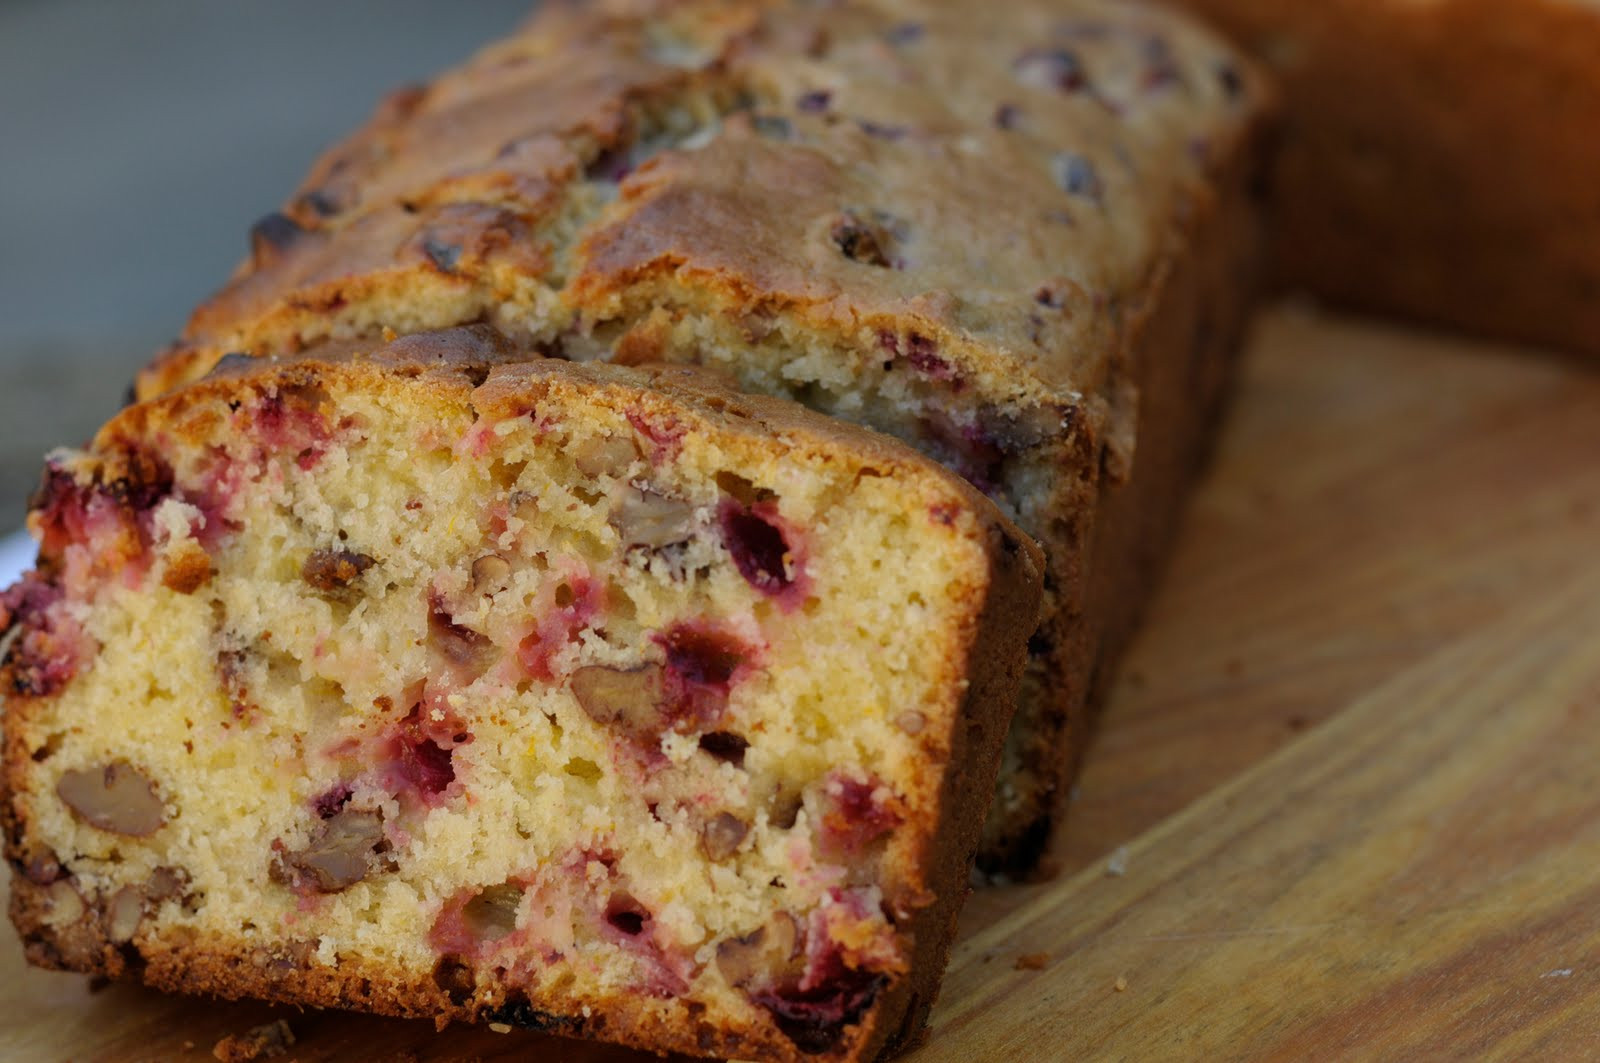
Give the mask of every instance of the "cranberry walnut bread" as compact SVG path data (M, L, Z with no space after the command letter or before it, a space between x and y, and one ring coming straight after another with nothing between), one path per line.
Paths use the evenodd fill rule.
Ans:
M57 452L30 519L41 540L40 568L6 594L5 824L16 877L11 911L35 964L142 979L158 987L447 1019L502 1021L665 1050L768 1059L869 1059L921 1028L942 972L1039 604L1042 562L1036 547L968 483L899 443L772 398L739 396L691 368L636 369L528 359L483 325L380 343L336 342L297 359L243 359L168 397L124 410L85 452Z
M430 84L392 95L368 126L324 157L289 204L254 227L254 254L225 289L196 312L183 338L139 378L144 398L200 376L224 354L288 352L323 338L433 328L483 319L562 358L705 363L731 374L745 390L776 394L904 438L992 495L1048 552L1046 601L979 862L988 870L1027 870L1044 848L1083 746L1088 705L1131 629L1211 422L1252 293L1259 209L1253 197L1270 103L1260 77L1212 34L1164 8L1105 0L980 2L548 2L524 30Z
M1184 0L1257 53L1280 73L1290 114L1276 177L1275 259L1285 279L1341 303L1456 326L1480 333L1600 355L1600 91L1600 4L1592 0L1297 0Z

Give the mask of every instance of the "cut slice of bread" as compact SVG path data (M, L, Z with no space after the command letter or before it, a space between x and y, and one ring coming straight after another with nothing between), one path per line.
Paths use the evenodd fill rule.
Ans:
M480 325L382 343L331 344L294 360L230 359L198 384L120 413L86 451L55 454L30 519L42 545L38 569L4 595L5 824L16 877L11 911L35 964L140 978L158 987L435 1018L501 1021L665 1050L774 1059L865 1059L919 1027L936 992L1041 596L1038 549L967 483L900 444L773 399L741 396L698 369L583 366L535 358Z

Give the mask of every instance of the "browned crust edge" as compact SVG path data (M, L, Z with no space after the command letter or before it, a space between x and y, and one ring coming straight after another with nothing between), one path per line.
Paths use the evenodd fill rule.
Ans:
M1132 314L1119 369L1138 406L1112 413L1101 447L1118 431L1117 416L1135 417L1137 440L1131 473L1121 480L1102 466L1093 515L1079 561L1078 609L1061 608L1045 634L1054 641L1055 715L1046 721L1059 770L979 853L979 866L987 873L1009 877L1051 873L1047 853L1065 815L1074 782L1120 658L1132 638L1162 569L1191 485L1203 469L1262 278L1265 253L1265 178L1277 137L1277 113L1269 107L1259 115L1179 231L1175 232ZM1056 580L1066 583L1071 571L1053 558Z

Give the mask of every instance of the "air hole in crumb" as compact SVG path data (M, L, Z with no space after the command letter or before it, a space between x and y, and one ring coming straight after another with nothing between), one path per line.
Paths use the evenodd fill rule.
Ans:
M48 736L44 743L34 750L31 756L34 762L43 762L56 753L60 746L63 738L62 734L58 732Z
M649 913L628 893L620 891L613 894L608 902L605 914L605 918L608 924L620 932L630 937L640 935L649 919Z
M517 914L523 895L522 887L514 883L508 882L485 888L467 902L463 909L462 918L467 928L480 940L493 941L504 937L515 931Z
M527 463L526 461L515 461L513 462L496 462L492 468L491 474L496 483L502 487L508 489L512 487L518 482Z
M699 740L699 748L715 759L727 763L742 767L749 742L739 734L723 731L714 731L702 735Z
M598 765L586 758L573 758L568 760L563 769L566 774L592 782L601 778L602 772Z
M747 507L776 497L772 491L758 488L750 481L740 475L727 471L716 473L715 481L719 489Z
M621 585L613 582L607 586L605 598L610 620L632 621L636 620L636 608L632 597L628 595Z
M476 987L476 979L469 966L457 956L447 956L438 961L432 976L437 987L445 992L453 1004L461 1005L470 1000Z
M803 803L800 793L780 789L774 793L768 821L776 828L786 830L794 827Z

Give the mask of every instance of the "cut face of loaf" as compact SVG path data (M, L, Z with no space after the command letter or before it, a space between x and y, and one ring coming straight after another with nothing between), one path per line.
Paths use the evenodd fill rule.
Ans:
M969 478L1045 546L1049 559L1045 607L983 852L989 869L1025 869L1039 854L1083 743L1086 703L1130 629L1198 455L1251 297L1258 211L1251 195L1269 95L1252 67L1194 22L1153 5L1080 0L962 0L839 3L605 0L544 6L527 28L425 87L394 95L367 127L323 158L292 201L253 229L253 256L230 286L197 310L182 340L140 377L145 397L197 376L226 353L283 354L321 338L489 321L564 358L705 363L731 374L746 391L775 394L900 437Z
M682 1052L772 1059L869 1057L922 1022L942 969L1039 600L1038 550L969 485L901 445L774 400L736 395L697 371L532 362L482 326L374 344L336 344L291 361L237 360L185 391L123 411L86 452L55 455L30 520L41 541L39 569L0 598L5 641L5 814L16 920L36 964L141 978L158 987L447 1019L492 1020Z

